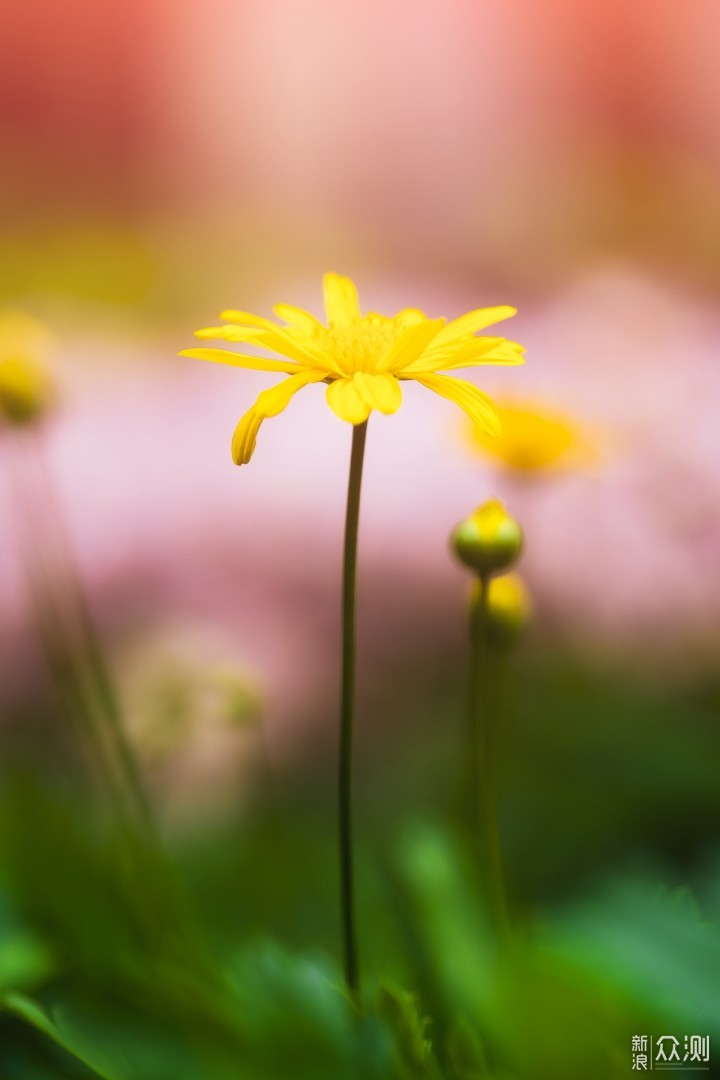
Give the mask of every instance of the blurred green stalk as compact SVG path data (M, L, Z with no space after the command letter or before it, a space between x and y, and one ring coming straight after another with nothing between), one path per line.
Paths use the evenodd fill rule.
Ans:
M481 869L491 916L500 937L506 938L510 930L510 924L497 816L494 767L495 723L491 686L493 675L497 676L498 654L490 646L488 605L490 574L479 575L479 593L477 602L471 604L470 629L469 727L470 747L470 803L473 820L472 832L476 837Z
M94 742L96 760L114 800L149 839L156 831L150 804L135 756L126 734L117 695L87 603L61 507L36 432L16 433L15 453L8 469L11 495L14 505L19 554L23 565L37 632L58 694L70 713L80 721L86 734Z

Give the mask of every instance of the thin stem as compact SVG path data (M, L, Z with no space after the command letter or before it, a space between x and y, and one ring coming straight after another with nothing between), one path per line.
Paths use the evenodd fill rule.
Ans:
M138 776L139 790L130 785L128 773L135 765L129 745L130 762L125 757L111 726L115 723L123 742L122 718L86 604L80 579L74 566L63 566L64 557L73 560L69 537L65 536L66 552L56 533L65 526L61 518L54 521L49 509L52 491L38 484L38 476L28 468L28 446L24 443L9 448L7 476L12 522L34 624L61 707L81 732L83 748L90 752L104 795L110 799L119 823L117 855L122 861L132 910L149 943L156 945L164 934L167 946L211 971L195 919L169 861L163 853L140 798L145 794ZM82 653L95 647L97 655L88 657ZM74 572L75 596L68 575ZM155 904L146 903L154 894ZM103 678L107 680L106 686L98 685Z
M111 755L91 705L74 654L76 650L72 628L63 616L61 598L56 595L56 579L47 563L47 551L43 549L43 539L47 540L47 524L36 511L44 503L37 498L29 475L24 468L26 446L8 446L7 483L17 550L26 584L28 599L35 629L61 706L82 730L86 748L92 751L95 766L100 770L104 789L112 796L117 811L124 812L123 794L119 789Z
M470 629L471 646L469 716L472 752L472 796L481 867L485 878L491 915L501 936L506 937L510 927L497 818L493 760L494 736L490 689L492 654L489 647L488 610L489 576L484 575L479 578L479 597L472 609Z
M63 510L47 465L43 447L37 441L33 444L35 475L39 506L44 507L45 529L52 535L65 593L66 618L75 620L72 628L78 639L80 657L85 662L99 712L104 718L105 731L111 745L111 753L121 776L126 797L140 824L149 837L155 834L153 815L138 763L125 731L124 721L115 688L84 592Z
M340 899L345 980L349 991L356 1001L359 996L359 975L356 944L354 912L352 832L352 742L355 699L356 651L355 638L356 574L360 499L363 463L367 426L367 422L353 426L353 432L346 515L343 564L342 609L342 678L340 720L339 765L339 829Z

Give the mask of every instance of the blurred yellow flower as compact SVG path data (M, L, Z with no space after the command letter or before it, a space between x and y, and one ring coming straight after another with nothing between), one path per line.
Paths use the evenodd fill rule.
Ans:
M489 581L487 600L487 609L488 631L491 643L499 648L506 648L513 644L532 617L532 606L528 591L521 577L514 573L494 577ZM481 588L480 581L475 581L470 604L475 605L480 602Z
M597 459L586 432L575 420L559 411L549 409L539 402L507 400L496 405L502 428L500 436L491 440L479 425L471 426L472 445L512 470L529 472L590 465Z
M43 324L22 312L13 310L0 311L0 417L11 423L20 424L32 421L44 412L52 400L53 388L45 365L51 342L51 336Z
M275 387L263 392L237 425L231 451L236 465L250 461L262 421L281 412L298 390L312 383L327 382L327 404L340 419L356 425L364 423L373 409L388 414L396 412L402 401L401 381L413 380L462 407L477 427L491 437L499 435L500 424L492 401L473 383L439 374L459 368L489 364L513 365L523 363L523 346L500 337L478 337L478 332L517 313L509 305L476 310L448 323L442 318L430 319L417 309L406 309L391 318L373 312L361 316L355 284L349 278L328 272L323 280L327 327L304 310L284 304L275 305L274 312L286 325L240 311L225 311L220 316L227 324L197 331L196 336L261 347L282 355L283 360L264 359L215 348L185 349L180 355L291 376Z

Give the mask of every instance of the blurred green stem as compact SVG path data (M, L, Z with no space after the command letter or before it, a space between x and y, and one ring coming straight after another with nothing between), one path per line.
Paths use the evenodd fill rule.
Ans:
M471 649L469 699L469 724L471 744L471 803L474 819L473 833L477 836L480 860L491 916L501 937L506 938L510 928L497 816L494 776L494 757L495 735L491 691L491 667L497 656L490 650L488 610L489 574L479 577L479 593L477 601L471 606L470 637Z
M84 722L90 736L96 743L100 762L111 788L118 787L117 798L149 839L155 836L155 827L149 802L133 751L125 733L123 719L111 676L88 607L63 513L45 458L38 432L24 432L11 467L11 483L22 536L19 545L25 567L39 635L60 694Z
M114 812L112 857L127 888L128 911L149 952L170 956L172 963L190 964L214 987L217 977L195 915L171 864L160 845L136 760L124 731L121 711L85 597L59 502L34 431L14 432L7 440L7 480L19 558L26 581L35 628L63 714L78 727L78 744L91 758L104 799L109 800Z
M342 674L339 757L339 830L340 898L345 981L354 1000L359 998L359 975L356 944L354 909L352 829L352 747L355 700L356 655L355 632L356 576L359 515L363 461L368 421L353 427L353 432L346 515L343 563L342 612Z

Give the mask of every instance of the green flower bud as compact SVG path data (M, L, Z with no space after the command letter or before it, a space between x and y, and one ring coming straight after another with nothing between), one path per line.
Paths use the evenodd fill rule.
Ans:
M528 591L521 577L513 573L495 577L489 581L487 600L487 625L490 644L501 650L510 648L517 640L527 625L532 615L532 607ZM475 611L481 599L481 582L475 581L471 596L471 610Z
M483 504L454 529L451 539L453 548L460 561L482 577L508 569L519 558L523 545L523 534L519 523L507 513L503 504L496 498Z

